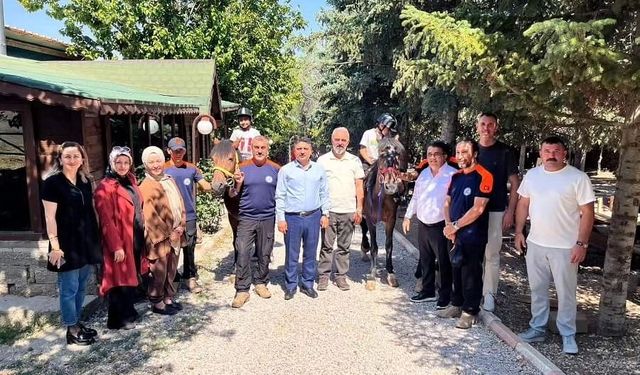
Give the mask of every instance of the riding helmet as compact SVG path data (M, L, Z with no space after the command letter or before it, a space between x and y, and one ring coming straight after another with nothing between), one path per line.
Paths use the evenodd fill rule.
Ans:
M237 113L237 117L244 116L248 116L252 121L253 119L252 112L249 108L245 107L241 107L238 111Z
M396 119L390 114L388 113L384 113L378 117L376 121L379 127L382 126L390 129L390 131L394 131L396 128L397 123Z

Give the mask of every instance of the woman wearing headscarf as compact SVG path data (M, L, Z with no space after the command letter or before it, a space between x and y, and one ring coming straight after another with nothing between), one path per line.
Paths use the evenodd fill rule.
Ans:
M93 329L84 326L80 321L85 295L86 284L91 274L92 266L101 262L101 253L96 216L94 210L91 178L86 151L79 143L66 141L60 145L52 168L43 183L41 194L45 215L46 228L49 240L49 251L47 267L50 271L57 272L62 323L67 327L66 340L68 344L87 345L94 343L97 332Z
M177 294L173 282L177 268L178 256L186 223L186 215L184 205L179 191L174 179L164 173L164 166L165 160L163 151L154 145L143 149L142 158L145 169L145 177L140 186L141 192L144 200L143 209L146 229L145 233L146 247L145 255L149 263L151 278L149 282L148 292L149 300L153 304L152 312L163 315L173 315L183 308L180 304L172 299Z
M133 323L139 316L134 306L135 298L135 290L138 283L138 275L140 267L140 259L144 246L144 225L142 207L142 197L135 177L131 170L133 162L130 149L126 147L115 146L109 156L109 165L105 177L98 186L95 192L95 204L100 222L103 242L103 274L100 293L108 299L108 311L107 328L112 329L129 329L134 328Z

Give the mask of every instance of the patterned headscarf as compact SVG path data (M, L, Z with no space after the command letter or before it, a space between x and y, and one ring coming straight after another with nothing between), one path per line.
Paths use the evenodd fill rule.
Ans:
M132 165L133 163L133 159L132 157L130 148L126 146L114 146L111 151L109 155L109 164L112 170L115 170L115 162L118 157L123 155L128 157Z

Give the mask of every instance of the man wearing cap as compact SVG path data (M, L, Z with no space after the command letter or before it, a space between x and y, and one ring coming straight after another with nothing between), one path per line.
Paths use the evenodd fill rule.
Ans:
M203 177L202 173L195 165L184 160L186 153L186 143L182 138L174 137L168 142L168 152L170 156L170 160L165 163L164 168L166 174L174 178L184 202L186 213L186 228L185 232L186 240L186 246L184 247L183 270L181 277L185 281L187 289L193 293L198 293L202 291L202 287L197 282L197 270L195 264L195 251L197 231L196 218L196 202L195 197L196 191L195 186L196 184L205 192L211 191L211 186Z
M252 139L261 134L258 130L252 127L253 121L252 111L248 107L243 107L238 110L237 116L240 127L233 130L230 139L233 143L234 147L239 151L241 160L242 161L248 160L252 158Z

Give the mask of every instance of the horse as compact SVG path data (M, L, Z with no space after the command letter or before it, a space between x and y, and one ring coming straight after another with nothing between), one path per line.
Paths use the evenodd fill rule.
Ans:
M238 170L239 160L239 156L237 151L230 140L221 140L215 144L211 151L210 156L213 166L213 174L211 184L213 194L218 197L222 196L227 213L229 222L232 229L234 253L234 265L237 257L236 241L239 218L239 210L240 198L239 194L229 194L232 192L231 188L235 185L234 174Z
M395 287L399 285L394 273L392 261L393 241L393 233L396 221L399 196L404 193L405 187L401 171L406 171L407 165L407 154L403 145L396 138L384 137L379 144L379 157L370 169L365 179L365 189L364 214L371 238L369 250L363 245L363 260L370 260L370 272L367 276L366 289L372 291L375 287L375 282L377 263L378 246L376 236L376 224L384 221L385 231L385 242L387 281L390 286ZM363 244L367 243L366 233L363 233ZM366 253L371 250L370 258Z

